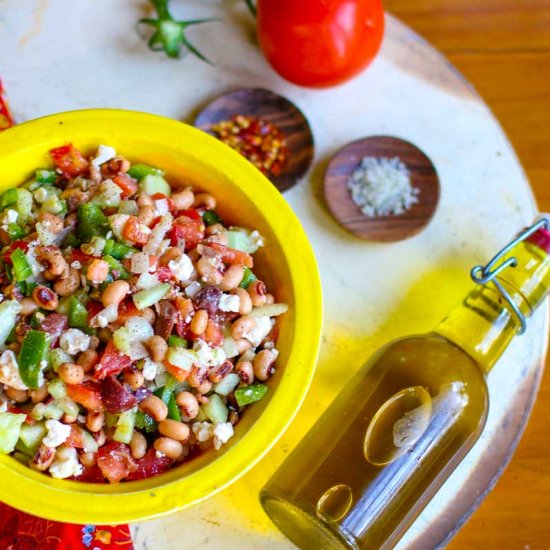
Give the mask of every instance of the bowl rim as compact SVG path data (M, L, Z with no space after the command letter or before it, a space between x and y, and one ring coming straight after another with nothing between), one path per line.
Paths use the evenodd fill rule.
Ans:
M163 477L111 485L100 485L53 479L29 468L6 455L0 455L0 501L39 517L71 523L113 524L140 521L163 516L192 505L218 492L242 476L266 455L290 425L305 398L314 374L320 342L322 323L322 295L320 278L314 254L305 232L291 208L272 184L251 164L234 151L205 132L175 120L142 112L113 109L86 109L55 114L28 121L0 133L0 164L20 150L44 142L45 152L58 130L60 142L66 140L67 130L89 124L89 132L80 130L75 139L95 136L103 130L105 143L109 143L109 134L119 140L146 125L156 141L173 149L180 139L193 142L192 156L210 165L212 157L216 158L216 170L228 179L255 203L262 205L262 211L288 263L292 293L303 306L295 308L294 332L288 364L294 364L292 376L283 373L278 386L266 408L237 444L201 468L179 479L159 485L154 484ZM115 489L127 488L123 494L116 494ZM116 127L123 128L118 137ZM271 413L273 420L266 423Z

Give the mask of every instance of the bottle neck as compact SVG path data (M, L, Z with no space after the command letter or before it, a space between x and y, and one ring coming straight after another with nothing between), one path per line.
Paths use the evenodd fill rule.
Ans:
M520 328L521 323L500 292L492 282L482 285L477 285L467 296L463 302L441 321L434 331L457 345L474 358L485 372L489 372ZM503 258L514 257L518 260L516 267L508 267L501 272L497 278L524 316L528 318L543 301L550 289L550 258L549 253L535 237L526 242L522 242L512 249L508 255Z

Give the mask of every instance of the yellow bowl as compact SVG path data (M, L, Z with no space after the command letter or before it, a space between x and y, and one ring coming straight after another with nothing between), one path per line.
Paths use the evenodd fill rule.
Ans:
M220 215L229 222L258 229L265 238L265 246L257 254L257 271L280 300L290 305L289 312L281 318L277 370L269 383L270 390L266 398L249 409L237 426L235 437L218 452L213 451L155 478L112 485L89 484L51 478L28 468L9 456L0 455L0 500L14 507L38 516L65 522L105 524L138 521L165 515L193 504L213 494L237 479L262 458L284 432L300 407L313 376L319 343L322 318L321 288L314 255L301 225L284 199L260 172L231 149L201 131L175 121L143 113L112 110L85 110L54 115L22 124L0 134L0 183L2 190L20 184L32 176L34 169L51 165L47 150L69 142L89 154L101 143L110 145L133 162L138 161L161 167L166 171L168 180L177 184L190 184L210 192L218 198Z

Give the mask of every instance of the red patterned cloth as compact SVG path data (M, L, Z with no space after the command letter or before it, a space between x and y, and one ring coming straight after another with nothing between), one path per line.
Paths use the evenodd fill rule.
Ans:
M128 525L108 526L76 525L55 522L35 517L11 508L4 504L0 503L0 550L104 550L111 549L132 550L133 546Z
M65 524L42 519L16 510L0 502L0 550L104 550L111 549L132 550L133 546L128 525L109 526L77 525ZM12 126L14 122L5 99L3 86L0 79L0 132Z
M7 101L4 94L4 90L1 79L0 82L0 131L4 130L12 126L14 123L12 116L8 107Z

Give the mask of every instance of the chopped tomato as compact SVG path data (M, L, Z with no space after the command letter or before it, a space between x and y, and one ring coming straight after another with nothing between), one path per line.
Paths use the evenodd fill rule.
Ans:
M173 202L171 198L167 196L162 193L156 193L150 196L154 200L163 200L163 199L167 200L168 208L171 213L175 211L174 203Z
M98 301L94 300L89 300L86 304L86 308L88 312L88 322L90 322L92 318L96 316L98 313L104 309L104 307L102 303Z
M175 277L172 271L167 267L164 266L157 269L156 274L160 282L165 283L175 279Z
M70 260L71 263L76 261L81 263L82 265L86 264L94 259L94 256L93 256L86 254L81 250L77 248L73 248L71 251Z
M172 364L166 360L164 360L163 363L167 371L175 378L179 381L182 382L186 380L189 374L189 371L184 370L177 367Z
M132 457L128 446L122 443L112 442L100 448L97 454L97 463L104 477L111 483L116 483L127 477L132 472L137 471L137 465Z
M122 230L122 235L127 239L137 244L146 244L149 238L149 233L145 232L138 218L134 216L130 216L124 226Z
M17 240L12 243L3 257L4 261L12 266L11 254L17 249L22 249L25 253L28 249L28 242L21 240Z
M105 478L97 464L92 465L91 467L83 466L83 470L80 475L72 478L70 478L79 481L89 483L105 483Z
M111 178L112 180L122 191L121 198L128 198L135 194L138 189L138 185L136 181L130 176L126 173L120 172Z
M107 345L103 354L98 364L96 364L94 378L99 379L103 379L108 376L115 375L119 373L126 368L130 367L132 363L132 359L128 356L122 353L116 349L111 339L107 344Z
M26 415L25 421L24 422L29 425L34 425L36 422L33 418L28 415L27 412L17 407L12 405L8 405L7 410L9 412L15 414L22 414Z
M158 456L154 448L150 448L142 458L135 461L137 465L136 470L128 475L126 479L129 481L149 478L160 474L168 470L174 461L166 456Z
M75 424L70 424L71 431L65 443L70 447L81 448L85 447L85 441L82 429Z
M98 382L90 380L86 380L80 384L66 384L68 395L72 400L90 410L95 411L105 409L101 397L101 386Z
M172 246L177 246L181 240L185 242L185 250L188 251L194 249L204 237L205 226L202 221L189 219L191 220L181 220L175 223L171 229L167 234L167 237L170 238Z
M202 222L202 218L198 211L197 210L193 208L189 208L189 209L178 211L176 215L177 217L184 216L185 216L191 219L191 220L200 221Z
M88 168L88 162L79 150L70 143L69 144L50 150L50 154L56 167L64 174L71 177L75 177L84 173Z
M224 263L243 265L249 268L253 268L253 261L252 257L247 253L231 248L225 246L219 243L212 242L207 245L212 248L219 254L220 254Z
M214 347L218 347L222 345L224 341L223 333L221 329L213 320L209 318L208 320L207 327L204 333L204 339L209 346Z
M142 313L135 305L133 300L130 297L122 302L119 306L118 315L118 322L123 325L129 318L142 315Z
M67 316L59 314L54 312L47 315L45 319L42 321L40 329L45 332L49 334L50 338L50 346L55 347L59 338L64 331L68 328L68 320Z

